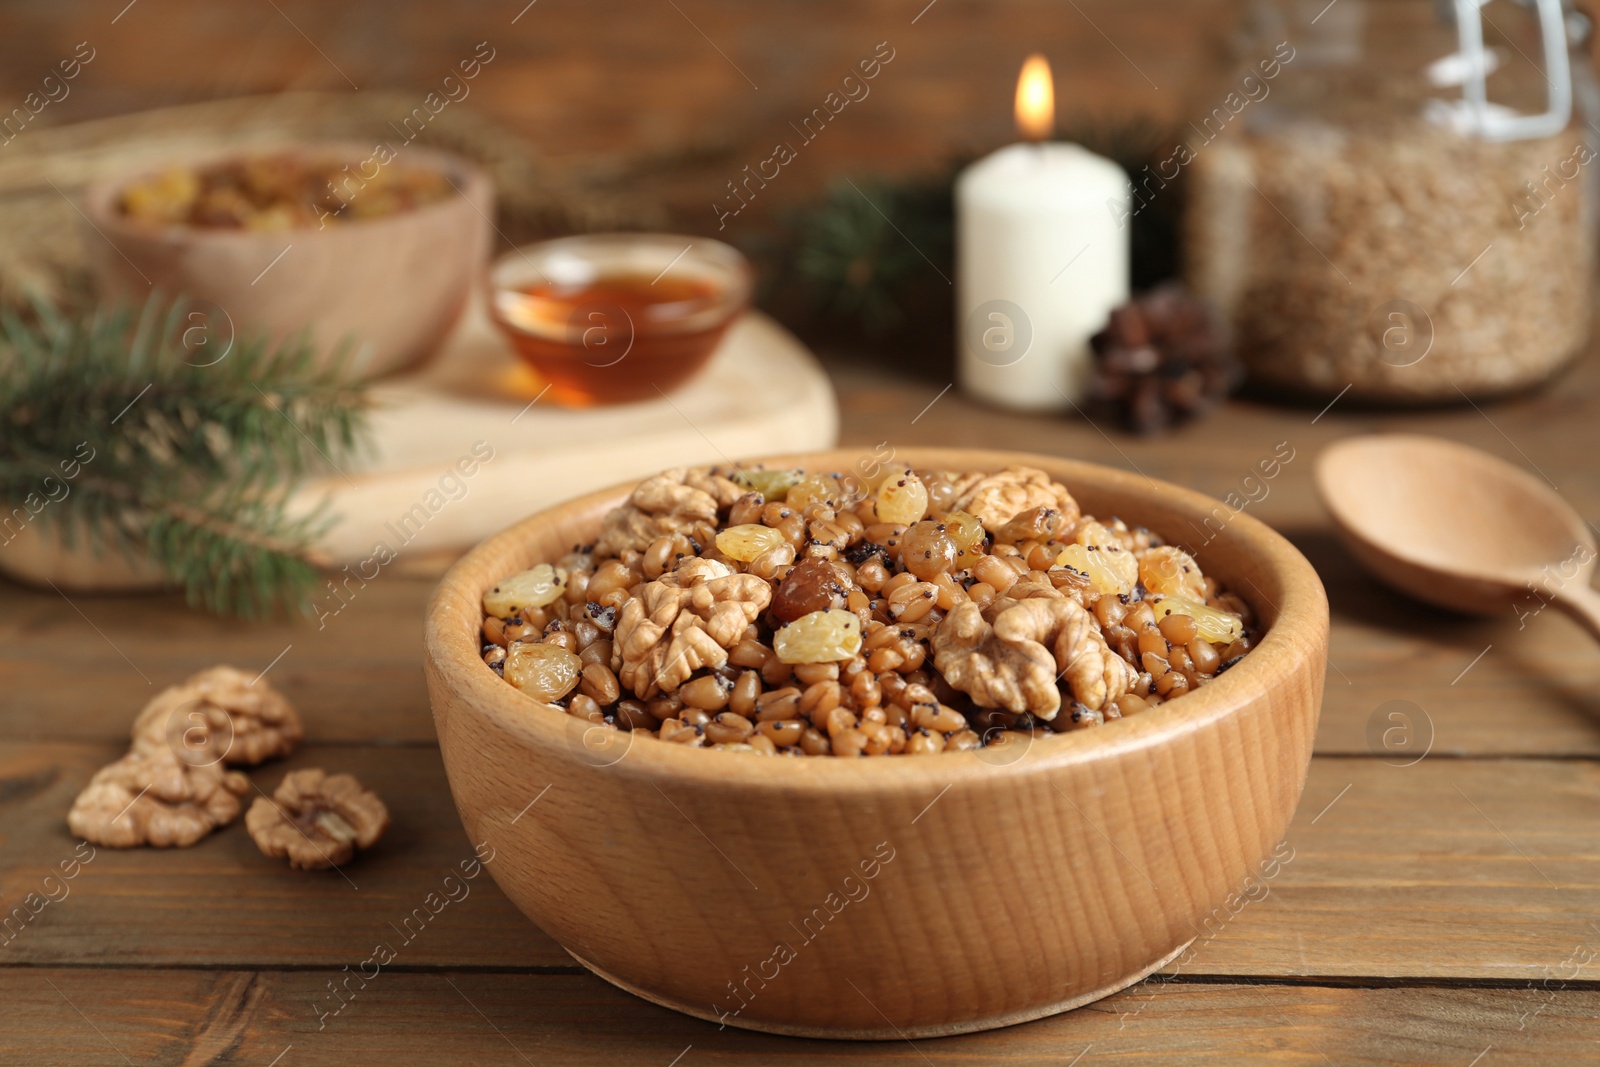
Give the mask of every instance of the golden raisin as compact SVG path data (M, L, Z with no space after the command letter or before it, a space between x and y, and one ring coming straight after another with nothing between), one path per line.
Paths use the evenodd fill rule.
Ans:
M929 582L937 576L949 572L955 565L959 548L944 524L925 519L909 526L901 539L900 559L904 567L919 578Z
M1189 554L1173 546L1163 546L1149 549L1138 562L1140 579L1148 591L1154 594L1179 596L1198 601L1205 600L1204 579L1196 562Z
M832 662L850 659L861 651L861 620L854 614L841 608L811 612L777 630L773 638L773 645L779 659L788 664Z
M804 478L803 472L796 470L751 470L737 472L732 479L737 483L757 492L768 502L783 501L790 489Z
M746 524L729 527L717 534L715 540L717 548L728 558L742 562L749 562L769 551L788 544L784 534L778 530L759 524Z
M543 607L560 598L565 590L566 573L550 564L540 564L530 569L501 579L485 593L483 600L484 609L490 615L504 619L517 615L520 609Z
M836 507L844 500L845 492L838 479L828 474L810 474L789 488L784 502L792 508L803 509L812 504L823 504L829 507Z
M1099 594L1126 594L1132 590L1137 576L1137 564L1130 552L1120 554L1133 564L1133 576L1128 576L1125 568L1115 565L1113 555L1102 546L1088 546L1074 543L1062 550L1056 561L1057 566L1069 567L1088 576L1092 588Z
M548 702L563 698L579 684L582 662L577 655L554 644L516 641L509 646L504 666L504 676L507 681L536 699Z
M876 494L876 511L880 522L910 525L923 519L927 512L929 500L927 488L920 479L908 470L896 477L892 476L883 482Z
M1178 596L1168 596L1152 603L1151 607L1158 620L1174 615L1187 615L1194 621L1197 637L1213 644L1227 644L1241 639L1245 634L1241 620L1236 616Z

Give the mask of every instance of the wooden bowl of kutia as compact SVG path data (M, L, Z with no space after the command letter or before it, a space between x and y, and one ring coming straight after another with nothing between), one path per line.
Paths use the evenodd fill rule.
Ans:
M1190 551L1206 575L1244 599L1254 615L1255 645L1204 685L1135 714L1069 733L1035 729L1022 740L913 758L783 758L674 744L645 732L595 725L513 686L484 660L484 596L503 579L595 542L608 511L628 500L635 485L615 486L539 513L477 546L447 573L427 610L425 672L449 783L469 837L495 849L491 872L513 903L582 964L607 981L657 1004L724 1025L802 1036L857 1039L919 1038L995 1028L1062 1012L1124 989L1175 960L1201 931L1204 919L1272 861L1304 786L1323 688L1328 617L1326 594L1305 557L1266 525L1196 492L1121 471L1054 457L982 450L913 449L895 456L912 469L995 472L1019 466L1037 468L1068 489L1084 513L1145 528ZM850 450L767 458L743 468L853 472L864 456Z

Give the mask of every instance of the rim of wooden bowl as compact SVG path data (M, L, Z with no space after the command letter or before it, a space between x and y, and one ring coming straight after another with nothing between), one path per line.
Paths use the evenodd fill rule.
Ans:
M1242 542L1275 575L1280 595L1273 622L1259 644L1219 678L1181 699L1106 726L1032 741L1018 758L1000 765L982 749L922 757L840 760L828 758L778 758L699 750L655 740L628 743L621 757L603 768L610 773L659 781L794 791L865 791L910 785L947 785L994 774L1031 775L1154 746L1209 727L1242 709L1275 678L1322 665L1328 626L1327 595L1313 567L1288 540L1249 514L1233 512L1216 538ZM430 599L425 620L424 650L442 685L528 745L572 751L592 725L514 689L481 660L481 594L503 574L487 574L484 562L523 542L539 527L613 498L619 503L641 478L591 493L536 513L480 543L451 567ZM1184 511L1198 524L1224 504L1184 487L1096 464L1026 452L962 449L917 448L898 450L894 460L921 468L999 471L1008 466L1039 466L1074 492L1074 480L1092 481L1109 495L1128 498L1134 522L1143 502L1159 498L1165 508ZM744 459L740 464L832 471L849 469L865 451L839 450ZM1263 591L1233 589L1257 610Z
M405 211L340 226L322 228L303 226L280 231L267 231L204 227L174 224L157 227L132 222L113 206L119 194L133 183L154 176L168 166L204 167L235 160L269 156L326 157L364 159L372 154L371 146L348 140L292 141L276 147L268 146L175 156L166 163L117 175L86 186L81 200L84 213L96 226L116 234L177 243L205 242L278 245L285 240L316 240L349 233L378 231L443 212L459 210L461 200L475 209L493 190L486 171L465 156L435 148L407 146L396 155L395 163L445 171L455 186L455 195Z

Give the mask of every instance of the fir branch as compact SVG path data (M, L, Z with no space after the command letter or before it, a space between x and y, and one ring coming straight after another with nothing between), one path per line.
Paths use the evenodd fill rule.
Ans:
M791 225L796 235L793 259L795 272L819 309L836 318L858 321L870 335L880 335L904 324L915 309L924 306L926 289L936 284L948 287L938 272L949 275L953 254L953 215L951 201L951 175L944 174L907 181L868 179L834 184L820 203L792 218Z
M327 521L322 510L292 515L287 494L300 477L327 469L355 449L364 430L364 393L350 380L343 357L322 361L305 340L273 345L261 339L229 336L228 324L195 318L193 304L152 296L141 309L96 310L77 317L40 306L30 318L0 313L0 505L0 540L8 541L35 516L52 524L70 547L86 536L91 552L117 551L149 561L185 590L190 601L218 613L257 616L282 608L305 610L321 559L311 548ZM184 344L193 330L221 328L199 354Z

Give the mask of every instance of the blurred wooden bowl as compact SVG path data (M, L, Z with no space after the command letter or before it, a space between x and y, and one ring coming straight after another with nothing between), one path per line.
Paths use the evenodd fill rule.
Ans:
M122 191L144 175L132 175L92 186L84 193L83 214L94 231L85 235L91 268L103 296L141 301L155 288L171 295L184 295L223 312L211 328L232 338L259 331L280 340L308 332L320 355L331 356L342 343L350 342L359 374L368 378L414 365L433 353L453 328L483 272L492 243L493 186L479 169L457 156L405 146L392 165L442 170L461 194L390 216L277 232L213 229L190 226L155 227L129 220L119 208ZM372 155L372 147L338 143L314 143L270 154L359 161ZM187 165L204 165L221 159L173 161Z
M1209 686L1131 719L1021 745L928 756L858 760L768 758L690 749L581 722L510 687L480 660L481 595L495 580L593 540L604 514L632 489L621 485L537 514L477 547L447 574L427 610L425 673L451 789L471 841L494 849L488 868L513 902L590 971L650 1001L727 1025L813 1037L887 1039L942 1035L1002 1026L1068 1010L1129 986L1177 957L1249 877L1265 881L1304 784L1323 688L1329 609L1318 575L1294 547L1259 521L1237 513L1196 553L1206 572L1248 600L1267 628L1260 645ZM1183 544L1221 505L1192 491L1103 467L1043 456L970 450L908 449L895 456L915 467L992 470L1019 463L1039 467L1068 486L1086 511L1144 525ZM861 454L839 451L772 458L770 466L850 470Z
M151 591L174 585L160 568L142 556L121 551L108 545L98 553L90 546L87 531L80 531L75 541L69 546L60 525L43 525L35 520L13 533L6 529L7 538L0 543L0 573L11 579L39 586L53 586L59 591L111 594Z

